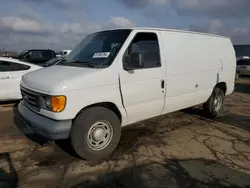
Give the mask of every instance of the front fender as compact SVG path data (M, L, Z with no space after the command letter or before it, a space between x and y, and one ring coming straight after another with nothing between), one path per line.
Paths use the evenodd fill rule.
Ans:
M115 85L111 85L109 86L99 87L88 89L72 91L64 94L68 97L67 98L66 107L63 112L59 113L53 113L47 114L45 115L58 120L74 119L79 112L86 107L92 105L99 103L107 102L112 103L117 106L122 116L122 117L126 117L126 113L124 108L122 104L121 95L119 89L119 87Z

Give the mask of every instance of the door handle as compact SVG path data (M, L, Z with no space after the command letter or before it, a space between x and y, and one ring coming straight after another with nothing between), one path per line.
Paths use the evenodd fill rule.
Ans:
M7 79L11 78L7 76L5 77L0 77L0 79Z
M165 87L165 81L163 80L161 80L161 88L164 89Z

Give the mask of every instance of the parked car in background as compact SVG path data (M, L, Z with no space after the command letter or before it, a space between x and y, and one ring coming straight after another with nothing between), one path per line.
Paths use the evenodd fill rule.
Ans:
M242 75L246 75L250 74L250 45L234 45L234 47L237 59L237 63L236 76L235 78L237 79Z
M41 66L46 67L48 67L56 64L65 58L61 57L57 57L55 58L54 58L42 64L41 65Z
M250 59L248 58L242 58L237 60L236 79L242 75L250 75Z
M60 50L56 55L56 57L64 57L68 55L69 55L72 50Z
M20 91L20 81L22 76L27 73L33 71L34 71L39 69L43 67L37 65L17 60L17 59L8 58L4 57L0 57L0 101L17 100L22 98Z
M235 84L236 61L234 49L230 38L215 35L185 31L145 28L129 28L101 31L87 36L64 60L53 66L26 74L22 77L21 88L24 100L20 102L18 108L20 113L29 124L33 131L42 136L52 140L69 139L74 151L82 158L89 160L96 160L107 156L117 147L120 138L122 127L140 121L201 104L207 117L214 118L221 114L225 96L232 94Z
M44 63L56 57L56 54L54 50L48 49L33 49L29 50L26 50L19 54L19 55L11 57L13 58L28 62L39 65Z

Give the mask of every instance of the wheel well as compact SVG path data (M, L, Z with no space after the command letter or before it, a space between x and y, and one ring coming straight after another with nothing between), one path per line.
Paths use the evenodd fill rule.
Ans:
M103 107L108 109L112 111L116 114L120 121L121 123L122 121L122 116L119 110L115 104L110 102L101 102L103 103L98 103L90 105L84 108L78 113L76 117L77 117L79 113L86 109L94 107Z
M225 82L221 82L217 84L216 84L215 88L219 88L223 90L222 91L224 92L225 95L227 91L227 87Z

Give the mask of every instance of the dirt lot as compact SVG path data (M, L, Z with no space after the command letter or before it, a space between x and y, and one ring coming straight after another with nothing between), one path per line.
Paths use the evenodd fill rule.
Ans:
M189 109L128 127L124 129L119 146L111 156L104 160L96 162L88 162L80 160L73 156L67 141L52 143L47 143L32 133L21 119L14 104L1 104L0 110L0 187L19 187L23 188L58 187L87 188L112 187L141 187L145 188L164 187L174 188L201 187L250 187L250 77L237 80L236 93L226 98L225 107L225 113L219 118L213 121L203 118L202 111L198 108Z

